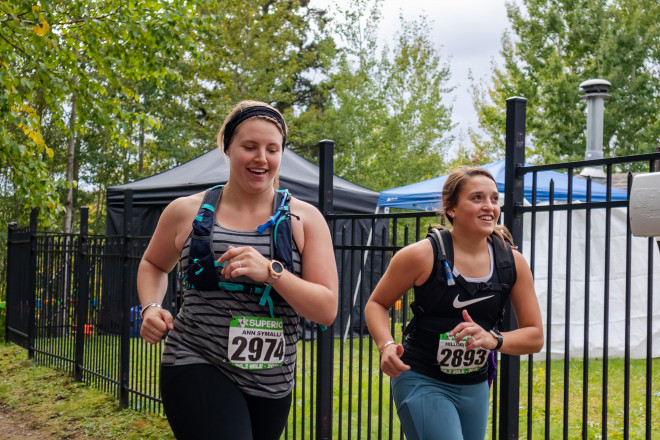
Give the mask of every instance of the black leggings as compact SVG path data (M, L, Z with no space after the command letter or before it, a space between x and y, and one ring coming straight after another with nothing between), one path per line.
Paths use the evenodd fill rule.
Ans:
M291 404L291 394L283 398L273 399L250 396L242 392L224 373L214 366L206 364L196 364L181 366L161 366L161 395L166 416L176 438L180 440L194 439L275 440L279 439L286 425Z

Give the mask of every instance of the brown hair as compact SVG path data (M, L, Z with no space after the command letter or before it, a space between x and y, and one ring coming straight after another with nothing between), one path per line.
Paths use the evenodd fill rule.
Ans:
M445 182L442 192L442 198L443 208L441 213L447 218L449 222L453 225L453 218L445 214L456 205L460 194L467 181L474 177L481 176L487 177L495 183L494 177L485 169L477 167L459 167L452 171ZM503 242L508 242L514 247L513 239L510 233L506 227L502 225L495 225L494 232Z

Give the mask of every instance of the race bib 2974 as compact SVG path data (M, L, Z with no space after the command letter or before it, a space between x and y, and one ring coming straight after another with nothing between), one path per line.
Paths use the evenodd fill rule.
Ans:
M234 316L230 322L228 346L228 354L231 365L244 369L268 369L281 366L284 358L285 345L282 319L276 318L241 316Z

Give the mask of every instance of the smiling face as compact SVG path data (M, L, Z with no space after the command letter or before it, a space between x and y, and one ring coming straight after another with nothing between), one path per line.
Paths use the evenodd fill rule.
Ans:
M283 136L275 123L265 119L257 118L251 118L241 123L236 129L226 152L230 160L230 179L245 191L252 193L268 190L272 190L274 181L278 175L282 156L282 148Z
M490 235L493 231L500 214L499 197L497 186L493 180L486 176L482 175L475 175L466 180L459 193L456 204L447 210L448 214L452 216L453 224L454 228L458 231L486 236Z

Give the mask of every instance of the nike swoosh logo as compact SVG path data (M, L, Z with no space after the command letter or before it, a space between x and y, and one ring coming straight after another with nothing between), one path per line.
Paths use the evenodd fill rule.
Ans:
M490 298L494 296L495 295L490 295L490 296L478 298L466 301L459 301L459 295L457 295L454 300L453 302L453 306L458 309L461 308L466 307L470 305Z

